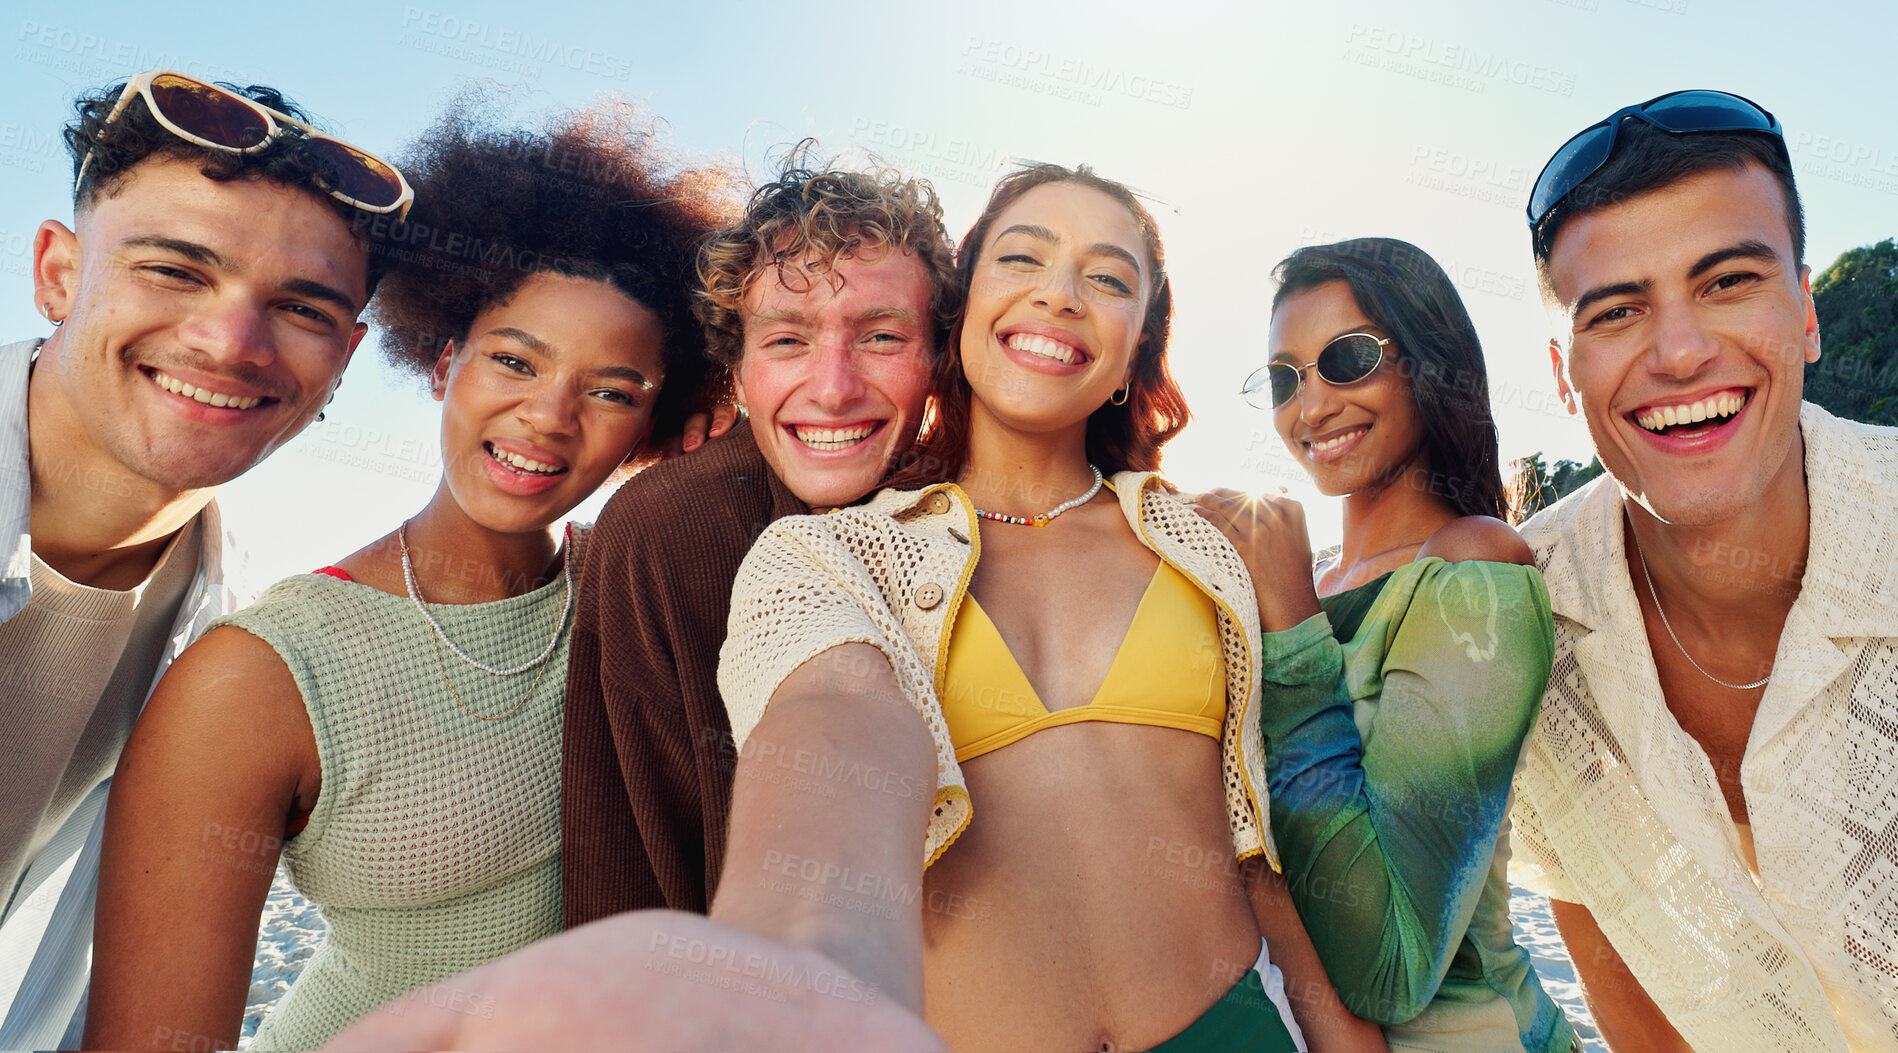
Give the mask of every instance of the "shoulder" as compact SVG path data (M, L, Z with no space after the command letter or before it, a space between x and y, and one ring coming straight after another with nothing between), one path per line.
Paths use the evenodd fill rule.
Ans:
M220 767L242 772L246 782L269 783L282 779L301 786L319 770L314 732L302 692L281 655L268 642L231 624L213 627L183 651L164 674L136 724L127 747L128 757L154 759L147 772L171 780L205 758L244 757L244 764ZM203 779L187 779L195 785Z
M600 553L621 553L663 543L674 560L686 552L722 543L748 545L771 520L773 501L769 468L752 445L728 436L702 450L650 466L624 482L606 503L592 528L591 547Z
M774 520L762 531L751 553L774 546L802 547L815 552L839 555L881 548L898 535L927 533L930 520L948 523L962 504L946 487L923 491L884 489L860 504L821 513L785 516Z
M748 501L767 507L770 500L770 468L747 429L741 429L713 441L697 451L665 460L639 471L618 488L603 510L598 526L605 527L612 521L649 516L655 512L682 511L705 507L723 507Z
M204 636L180 656L180 661L207 645L214 636L223 641L242 641L217 645L219 654L228 654L233 647L255 646L288 669L299 670L314 656L335 650L341 630L373 620L374 604L388 594L358 581L346 581L326 574L302 573L278 581L249 605L211 621Z
M1491 562L1533 565L1534 557L1530 547L1516 530L1501 520L1487 516L1466 516L1451 521L1433 534L1418 551L1418 558L1438 557L1450 562L1478 560Z
M281 654L269 642L236 624L220 622L186 648L170 666L153 694L152 705L171 710L210 712L280 699L291 700L301 709L301 694ZM270 708L260 705L258 716L268 716Z
M1891 505L1893 495L1898 493L1898 427L1878 425L1837 417L1816 404L1808 402L1801 406L1801 426L1808 448L1808 473L1810 477L1815 463L1825 468L1846 466L1867 485L1865 497Z
M281 656L270 643L237 624L224 622L213 627L181 653L170 668L194 673L200 670L247 680L259 674L288 680L288 671Z

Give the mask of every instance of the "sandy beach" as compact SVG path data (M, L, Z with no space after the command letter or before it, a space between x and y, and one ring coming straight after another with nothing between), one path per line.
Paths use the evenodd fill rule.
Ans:
M325 924L317 909L292 889L280 869L266 904L242 1034L243 1045L247 1045L267 1011L286 992L324 932ZM1582 1036L1588 1053L1606 1053L1582 997L1570 959L1556 929L1546 898L1518 889L1511 898L1511 909L1519 943L1529 951L1546 991L1560 1006Z

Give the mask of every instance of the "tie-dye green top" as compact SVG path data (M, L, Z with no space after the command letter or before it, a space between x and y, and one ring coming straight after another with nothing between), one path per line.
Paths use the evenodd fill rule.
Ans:
M1264 712L1272 818L1295 903L1333 982L1349 1008L1384 1027L1393 1050L1570 1050L1573 1030L1541 987L1527 954L1514 941L1508 911L1506 820L1513 772L1552 669L1552 624L1547 589L1534 567L1477 561L1451 563L1432 556L1320 603L1324 611L1296 627L1263 636Z

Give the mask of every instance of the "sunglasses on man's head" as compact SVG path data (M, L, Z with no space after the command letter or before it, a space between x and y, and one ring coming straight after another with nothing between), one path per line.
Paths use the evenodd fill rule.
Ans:
M1363 381L1376 371L1391 340L1362 332L1340 335L1325 346L1311 364L1294 366L1287 362L1275 361L1257 370L1247 378L1241 393L1252 406L1261 409L1275 409L1296 398L1302 389L1305 371L1314 369L1325 382L1334 386L1346 386Z
M1686 90L1665 94L1640 104L1625 107L1572 137L1554 154L1535 181L1527 211L1530 227L1537 227L1557 205L1604 165L1612 154L1618 130L1625 119L1638 119L1671 134L1756 132L1769 133L1782 155L1791 163L1779 121L1764 108L1740 96L1713 90Z
M130 79L103 125L110 125L122 115L133 98L143 98L148 111L160 126L177 137L200 146L243 155L253 153L296 130L308 152L328 162L331 169L328 193L349 205L373 213L394 213L398 222L405 217L415 195L400 172L390 163L290 116L226 89L169 70L153 70ZM89 151L80 167L74 186L81 185L93 154Z

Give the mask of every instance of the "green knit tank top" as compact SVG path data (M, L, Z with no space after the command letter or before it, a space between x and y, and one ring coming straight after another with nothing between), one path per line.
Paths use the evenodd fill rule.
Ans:
M291 988L260 1026L250 1049L315 1049L367 1012L405 992L429 986L561 930L559 854L560 746L571 615L551 656L536 669L501 678L471 667L442 645L410 599L320 574L285 579L265 592L255 605L212 624L242 627L279 653L304 697L319 754L323 784L306 828L286 842L281 859L293 884L323 915L329 930ZM545 647L567 598L559 580L526 594L491 603L428 606L451 640L473 658L504 669L530 660ZM478 1015L494 1011L476 999L455 1008ZM578 559L580 530L566 558Z

